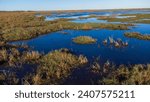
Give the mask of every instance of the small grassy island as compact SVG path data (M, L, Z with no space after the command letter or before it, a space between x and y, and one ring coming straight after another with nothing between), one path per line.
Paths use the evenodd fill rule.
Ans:
M127 37L132 38L136 38L142 40L150 40L150 35L146 35L145 33L145 35L141 34L138 32L126 32L124 35Z
M93 38L89 36L79 36L73 39L74 44L75 43L80 44L91 44L96 42L96 39Z

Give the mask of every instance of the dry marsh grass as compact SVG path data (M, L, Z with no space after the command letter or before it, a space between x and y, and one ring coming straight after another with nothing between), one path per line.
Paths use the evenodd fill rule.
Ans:
M26 63L33 63L38 62L38 60L41 56L41 54L35 51L27 51L19 52L17 48L8 48L10 49L2 48L4 49L0 49L0 65L4 65L10 67L20 67L17 65L20 65Z
M7 55L7 50L6 49L2 49L1 51L0 49L0 62L5 61L7 61L8 53Z
M26 61L35 61L41 57L41 54L39 52L35 51L28 51L30 52L25 52L23 55L23 59Z
M99 77L98 84L113 85L149 85L150 83L150 64L144 65L140 64L129 66L121 65L118 67L114 66L116 65L104 64L104 66L101 66L97 63L95 63L91 68L91 72L97 75L99 75Z
M16 73L12 72L6 73L8 72L0 72L0 85L17 85L19 83L19 79L17 78Z
M38 68L37 72L33 79L35 85L36 84L60 84L63 80L64 79L70 75L71 71L75 68L79 66L87 63L88 62L87 58L81 55L79 57L72 54L67 51L61 50L56 50L52 52L51 52L43 57L44 58L41 58L39 67Z
M150 40L150 35L148 34L141 34L138 32L126 32L124 35L129 38L134 38L142 40Z
M1 20L0 27L1 37L6 41L24 40L33 38L39 36L39 35L49 33L58 31L68 29L81 29L86 30L98 28L103 28L116 30L117 29L124 30L129 29L127 28L132 25L127 24L103 24L93 23L81 24L70 22L67 21L70 19L60 19L52 21L45 21L45 17L44 16L36 17L36 14L39 12L0 12L0 22Z

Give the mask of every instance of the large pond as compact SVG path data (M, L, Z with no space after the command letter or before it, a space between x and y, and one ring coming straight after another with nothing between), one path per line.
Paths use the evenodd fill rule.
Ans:
M124 36L124 32L130 31L134 31L139 32L143 34L150 34L150 25L148 24L138 24L134 27L133 27L129 30L111 30L103 29L83 30L65 30L62 32L66 32L69 34L62 34L60 31L51 33L44 35L38 37L33 39L22 41L12 42L15 44L19 44L23 43L28 45L34 49L35 50L40 52L44 52L45 54L53 50L54 50L62 48L67 48L71 50L74 54L78 55L82 54L86 56L91 63L94 59L99 57L100 58L100 62L103 63L107 61L108 60L116 64L116 65L123 64L129 65L130 64L139 64L139 63L143 64L150 63L150 41L140 40L132 38L127 38ZM82 35L91 36L97 39L97 41L95 44L83 45L76 44L72 42L72 39L78 36L84 36ZM105 39L109 39L107 38L111 37L115 39L116 40L119 38L123 40L121 41L128 42L129 44L127 47L117 48L109 44L105 45L101 42Z

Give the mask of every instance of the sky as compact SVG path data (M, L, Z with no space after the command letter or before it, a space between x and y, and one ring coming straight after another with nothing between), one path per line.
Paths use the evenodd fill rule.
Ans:
M133 8L150 8L150 0L0 0L0 11L7 10L5 11L22 10L74 10L97 9L110 9Z

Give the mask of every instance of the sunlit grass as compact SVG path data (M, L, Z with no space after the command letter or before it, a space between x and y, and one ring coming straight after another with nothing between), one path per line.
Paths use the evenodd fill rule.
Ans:
M38 60L41 56L41 54L35 51L25 51L21 52L17 50L19 49L15 48L7 48L9 49L4 48L2 49L0 49L0 65L4 65L8 67L19 67L18 65L26 63L33 63L38 62Z
M108 24L90 23L83 24L77 23L69 22L70 19L60 19L52 21L45 21L45 17L43 16L38 17L35 15L39 12L0 12L0 22L1 20L0 26L0 30L2 39L6 41L24 40L33 38L38 36L42 34L46 34L49 33L63 30L67 29L80 30L89 30L91 29L102 28L116 30L125 30L129 29L128 27L132 25L126 24Z
M121 65L118 67L114 65L112 65L105 63L104 66L100 66L97 62L95 65L94 63L92 67L91 68L91 72L97 75L99 75L99 81L98 79L99 84L112 85L145 85L145 84L149 85L150 83L150 66L149 64L145 65L139 64L130 66L129 68L129 66Z
M145 35L147 34L141 34L138 32L127 32L123 35L127 36L125 37L134 38L142 40L150 40L150 35L149 34Z
M33 79L34 80L34 84L57 84L62 82L64 78L68 77L73 70L75 68L79 66L87 63L88 62L87 58L81 55L80 56L76 56L72 54L66 49L65 50L61 49L63 50L56 50L47 54L48 55L43 56L43 58L41 58L39 67L38 68L37 73Z
M91 44L96 42L97 40L89 36L79 36L75 38L73 38L73 42L79 44Z

